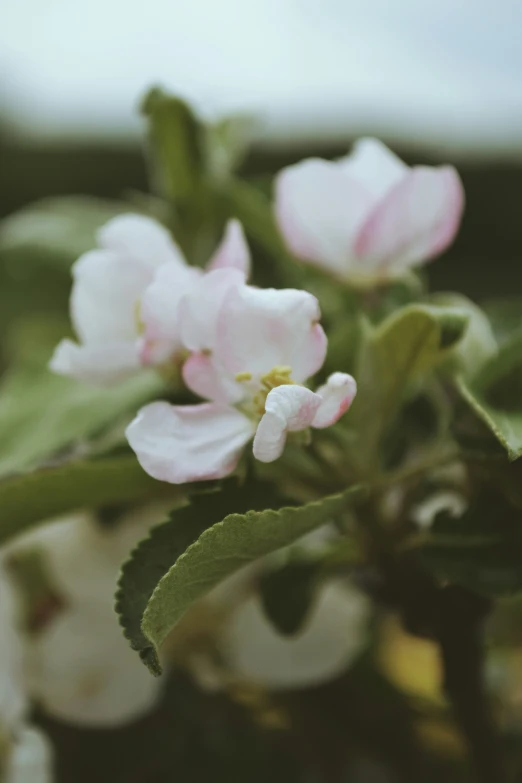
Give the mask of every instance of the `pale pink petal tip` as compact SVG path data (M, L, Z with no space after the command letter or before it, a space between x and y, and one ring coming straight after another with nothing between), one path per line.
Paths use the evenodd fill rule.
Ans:
M329 377L326 384L319 388L316 393L321 398L321 402L318 408L312 423L313 428L325 428L334 424L348 410L352 403L357 391L357 386L354 378L350 375L340 372L336 372Z
M210 271L223 268L233 268L243 272L246 278L249 276L251 263L250 251L247 243L241 223L237 219L232 219L227 222L223 239L210 260L207 269Z
M404 273L410 267L425 262L444 251L454 238L459 227L464 204L464 193L459 175L453 167L430 168L425 166L418 166L409 171L407 176L382 199L361 228L355 243L355 251L358 257L371 260L392 275Z
M254 440L253 451L255 458L262 462L271 462L279 458L283 452L286 441L287 433L304 430L311 425L321 403L321 397L305 387L294 385L282 385L270 391L265 404L265 413L258 426Z
M440 169L440 174L444 179L446 187L447 201L446 217L442 222L437 236L435 236L433 245L430 253L430 258L441 253L453 242L459 229L465 205L465 194L462 181L456 169L451 166L445 166Z

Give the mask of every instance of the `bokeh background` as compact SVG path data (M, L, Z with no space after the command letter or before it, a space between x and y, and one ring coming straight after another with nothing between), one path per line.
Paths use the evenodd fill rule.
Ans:
M81 193L110 197L147 186L140 146L141 121L136 110L139 97L151 83L159 83L190 100L204 117L215 118L232 112L253 116L252 149L243 166L244 172L259 176L305 154L337 155L345 152L354 137L363 134L379 135L409 161L455 162L463 178L469 203L460 237L445 259L430 270L436 287L458 287L474 296L513 293L522 286L518 260L522 239L519 207L522 191L522 51L519 44L522 6L517 0L440 0L436 3L413 0L190 0L148 0L91 0L90 4L68 0L22 0L4 5L0 30L0 214L6 214L43 195Z

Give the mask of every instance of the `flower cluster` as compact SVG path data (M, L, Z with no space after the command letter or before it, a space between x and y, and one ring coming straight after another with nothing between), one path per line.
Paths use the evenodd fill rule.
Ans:
M128 440L144 469L156 479L176 483L222 478L233 471L246 444L253 439L253 454L258 460L269 463L282 455L288 433L332 426L350 406L356 394L356 382L349 374L335 372L314 392L306 384L324 365L328 340L319 322L321 314L317 299L306 291L263 289L247 284L251 257L240 222L229 220L223 239L204 270L189 266L167 230L149 217L128 213L112 220L99 231L99 248L84 255L76 262L70 312L80 343L63 340L50 363L53 371L97 383L111 383L143 367L167 368L178 365L187 388L206 402L180 406L158 401L144 407L127 429ZM372 285L398 276L444 249L457 231L463 200L459 177L452 168L408 167L379 142L369 139L360 141L351 155L337 163L310 159L281 172L276 183L275 211L284 239L297 257L314 262L355 285Z

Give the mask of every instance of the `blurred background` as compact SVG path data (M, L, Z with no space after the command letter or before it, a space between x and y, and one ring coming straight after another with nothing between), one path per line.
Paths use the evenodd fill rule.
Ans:
M125 0L93 0L88 4L59 0L22 0L5 6L0 33L0 214L4 215L43 195L82 193L110 197L147 186L140 146L141 121L137 109L138 98L151 83L159 83L190 101L205 119L244 112L254 117L253 144L242 173L261 175L306 154L342 155L358 134L377 134L410 162L455 162L463 177L469 204L459 240L444 260L431 268L436 287L458 287L473 296L513 293L520 284L518 255L522 240L519 206L522 189L522 51L519 45L522 5L516 0L439 0L436 4L414 0L182 0L150 0L146 4Z
M152 84L159 84L189 101L204 119L215 120L230 114L251 115L252 144L239 173L263 184L282 166L307 155L340 156L359 135L377 135L409 163L454 163L463 178L468 207L455 245L428 270L434 288L459 290L477 299L522 295L522 47L522 3L518 0L218 0L89 0L19 0L4 5L0 27L0 219L44 197L79 195L118 200L148 189L139 99ZM323 769L324 757L343 759L348 732L357 755L347 779L367 783L430 780L455 780L447 770L461 763L462 748L454 732L448 731L435 649L393 627L387 630L379 671L363 661L342 680L273 703L256 692L240 691L232 699L199 690L182 672L174 676L156 713L128 727L83 731L43 715L36 716L58 748L58 783L102 782L163 783L182 771L182 783L273 779L276 767L285 783L304 780L298 769L305 748L307 781L338 780L335 769ZM24 345L42 340L46 362L50 348L64 332L72 259L92 245L93 230L120 206L82 207L83 234L75 221L74 202L68 202L61 225L44 212L0 231L0 370L15 357L23 362ZM503 721L519 742L522 719L522 656L518 648L509 659L492 662L498 687L509 706ZM25 247L49 239L47 254L31 255L31 267L21 265L17 241ZM290 741L282 737L277 710L283 708L299 728ZM421 725L422 753L413 727L427 701L432 718ZM315 758L310 736L315 734L330 751ZM381 756L401 771L392 775L383 768ZM42 398L34 399L35 422L41 419ZM519 606L510 626L520 628ZM100 754L108 766L100 771ZM156 769L146 767L153 755Z

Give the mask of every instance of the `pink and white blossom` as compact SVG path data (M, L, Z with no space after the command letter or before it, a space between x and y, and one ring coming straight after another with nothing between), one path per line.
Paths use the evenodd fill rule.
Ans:
M78 341L63 340L55 350L50 366L54 372L101 385L111 384L132 374L142 367L162 364L175 358L182 348L179 333L179 306L184 296L204 274L203 270L189 266L168 231L153 219L137 214L126 214L112 219L98 233L98 248L81 256L73 267L74 280L70 304L71 317ZM248 272L250 260L248 247L240 224L234 220L228 222L223 240L210 260L208 268L230 271L242 280Z
M373 138L363 138L356 143L351 154L337 161L312 158L283 169L276 179L275 210L278 224L288 247L296 257L321 267L354 285L368 286L397 277L443 252L454 239L460 223L464 202L462 183L455 169L450 166L431 167L423 166L408 167L382 143Z
M193 351L183 367L183 378L190 389L209 401L198 405L178 406L159 401L145 406L127 429L127 437L143 468L155 478L175 483L221 478L233 471L246 444L253 438L253 455L262 462L272 462L282 454L288 433L330 426L348 409L356 393L356 385L352 376L336 372L315 392L302 385L323 366L328 342L319 321L320 313L317 299L306 291L263 289L228 282L219 298L219 310L212 310L210 320L201 321L206 307L205 289L217 288L212 281L212 275L223 274L224 270L215 270L201 280L184 300L182 331L185 346Z

